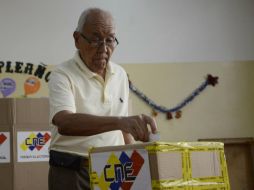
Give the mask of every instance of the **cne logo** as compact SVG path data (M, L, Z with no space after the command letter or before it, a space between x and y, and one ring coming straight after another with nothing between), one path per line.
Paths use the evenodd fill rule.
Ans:
M39 152L43 146L49 141L51 137L47 132L43 135L39 132L37 135L34 133L32 133L26 138L25 139L20 146L20 148L24 151L28 150L33 151L35 149L37 149Z
M0 135L0 145L2 145L5 141L7 138L2 132Z
M144 160L142 156L135 150L131 154L130 158L125 152L122 152L119 158L116 157L114 153L111 154L108 160L106 165L104 167L103 172L98 180L98 186L102 189L120 190L118 189L126 190L130 190L132 185L133 184L141 169L144 163Z

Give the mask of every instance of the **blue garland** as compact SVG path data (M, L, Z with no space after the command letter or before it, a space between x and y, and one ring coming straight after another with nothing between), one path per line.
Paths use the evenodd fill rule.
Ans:
M212 75L208 74L206 80L196 89L186 98L180 103L176 106L172 108L167 108L163 106L158 105L152 100L143 93L137 88L133 85L131 81L129 81L129 86L130 90L134 93L147 104L153 108L155 110L164 113L172 113L180 111L180 110L192 101L198 95L209 85L215 86L218 82L218 77L213 77Z

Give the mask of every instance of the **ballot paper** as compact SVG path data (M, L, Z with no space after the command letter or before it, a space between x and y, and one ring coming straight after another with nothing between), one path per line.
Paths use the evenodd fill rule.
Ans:
M149 142L153 142L161 140L160 139L160 134L161 133L157 132L154 134L155 133L150 133L149 136Z

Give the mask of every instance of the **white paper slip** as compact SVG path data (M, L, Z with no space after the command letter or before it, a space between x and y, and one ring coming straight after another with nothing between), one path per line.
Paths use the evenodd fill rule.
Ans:
M161 140L160 139L160 133L158 132L154 134L152 133L149 134L149 142L153 142Z

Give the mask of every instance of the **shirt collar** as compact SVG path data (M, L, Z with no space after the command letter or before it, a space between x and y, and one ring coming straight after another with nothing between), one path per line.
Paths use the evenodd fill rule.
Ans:
M74 54L74 59L79 67L88 77L89 78L97 77L99 76L98 74L91 71L83 61L80 56L79 51L76 51L75 56ZM106 75L113 75L115 72L112 66L112 63L109 61L107 65L106 71Z

